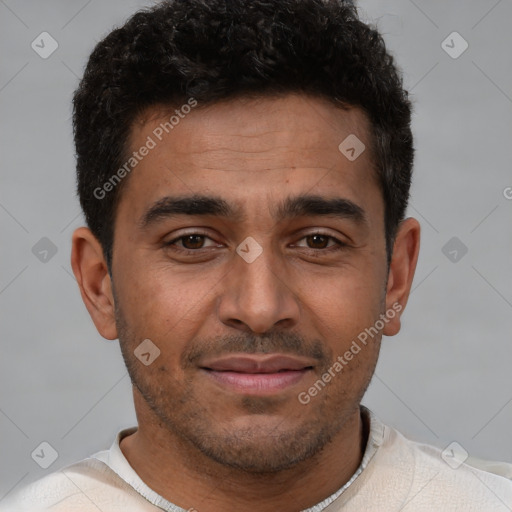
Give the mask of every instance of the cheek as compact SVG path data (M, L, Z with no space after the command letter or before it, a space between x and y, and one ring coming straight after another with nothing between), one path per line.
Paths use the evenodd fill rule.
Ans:
M311 287L305 300L311 316L314 320L315 328L322 338L328 342L335 355L341 354L361 332L373 325L378 318L382 308L382 290L375 277L367 274L365 279L345 276L338 279L334 278L324 282L323 286Z
M206 279L196 279L192 280L188 277L181 276L171 269L166 267L146 272L137 272L133 270L126 269L124 275L132 277L126 279L119 294L122 298L122 306L125 317L137 339L141 340L149 338L159 347L165 360L170 362L179 358L187 342L193 338L206 316L212 300L213 294L212 285L208 286Z

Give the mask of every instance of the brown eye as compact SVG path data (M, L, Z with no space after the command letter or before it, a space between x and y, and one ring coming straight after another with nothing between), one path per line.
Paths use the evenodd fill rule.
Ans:
M185 249L200 249L204 243L204 235L192 234L193 235L188 235L184 236L177 240L182 240L182 244Z
M214 246L213 240L206 234L201 233L192 233L183 235L168 242L164 243L164 247L171 249L175 251L190 254L197 252L203 249L207 249ZM205 245L207 240L211 241L210 245Z
M331 237L324 235L318 234L314 234L312 235L308 235L306 238L308 242L308 246L311 248L316 249L323 249L327 247L327 243Z
M319 258L325 257L326 258L334 256L343 251L349 248L350 245L327 233L319 231L306 234L296 243L292 246L301 249L301 252L307 254L312 257Z
M305 240L305 244L298 244L297 246L314 251L323 252L328 252L333 250L337 250L345 248L348 245L343 242L332 236L321 232L316 233L311 233L305 236L301 240Z

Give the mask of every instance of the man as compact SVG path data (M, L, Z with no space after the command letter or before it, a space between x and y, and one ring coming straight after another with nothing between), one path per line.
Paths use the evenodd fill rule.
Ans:
M512 511L512 481L462 462L456 453L446 462L438 448L408 440L360 404L377 364L382 335L396 335L410 291L419 251L420 227L414 218L405 218L414 151L410 126L411 107L398 72L378 33L358 20L355 7L335 0L292 0L267 1L174 0L139 13L96 45L73 101L79 197L88 224L73 233L72 265L85 305L102 337L118 340L132 383L138 426L120 431L111 448L45 477L19 492L1 510L106 511L196 510L200 512L393 511Z

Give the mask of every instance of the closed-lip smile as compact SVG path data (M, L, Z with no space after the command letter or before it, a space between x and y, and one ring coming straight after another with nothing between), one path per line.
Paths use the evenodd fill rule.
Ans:
M312 360L304 357L281 354L264 354L260 355L252 354L232 354L201 362L200 368L223 387L233 391L248 394L272 394L294 385L304 378L314 367Z

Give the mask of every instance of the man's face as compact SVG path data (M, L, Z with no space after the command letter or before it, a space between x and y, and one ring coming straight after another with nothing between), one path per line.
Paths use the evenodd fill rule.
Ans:
M132 381L146 404L146 414L138 410L140 429L149 410L165 430L222 464L258 472L282 470L319 452L342 428L357 408L375 369L381 333L369 341L306 405L297 397L312 387L350 347L353 340L385 312L387 267L384 231L384 204L371 162L367 120L359 110L340 111L321 99L291 94L281 99L236 100L190 111L160 142L153 131L172 114L153 108L134 124L130 145L136 151L151 138L157 143L133 170L123 189L116 217L113 256L113 277L118 335ZM225 210L197 201L195 214L170 207L171 199L200 195L224 202ZM337 147L351 133L365 143L367 149L352 162ZM160 355L146 367L133 352L147 338L160 350ZM286 209L295 198L307 195L317 198ZM322 210L322 201L330 201L331 215ZM158 202L159 210L148 215Z

